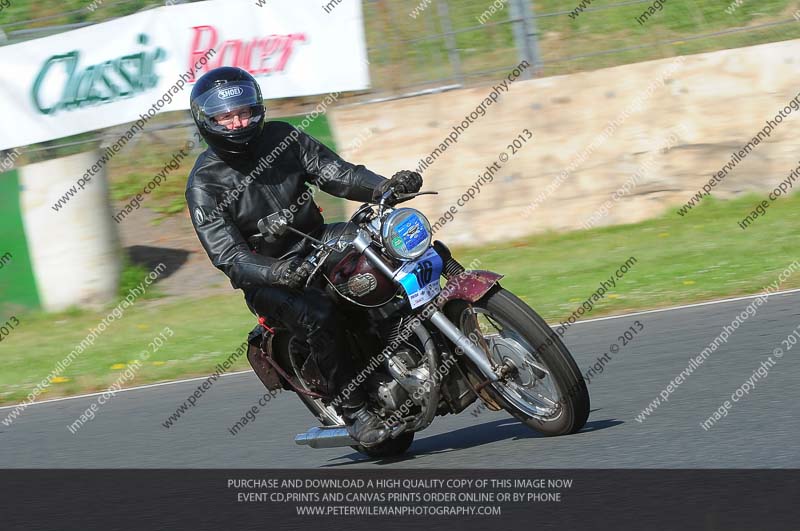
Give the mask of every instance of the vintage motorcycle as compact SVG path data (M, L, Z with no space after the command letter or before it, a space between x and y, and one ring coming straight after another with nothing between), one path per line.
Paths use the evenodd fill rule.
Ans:
M314 448L351 447L373 458L402 454L411 446L415 433L429 427L435 416L459 413L480 398L491 411L503 409L530 427L548 436L571 434L581 429L588 418L590 403L586 385L572 355L543 319L521 300L500 286L502 275L482 270L465 270L442 242L432 240L431 224L419 210L395 206L427 192L395 195L391 190L384 194L378 205L364 204L350 217L356 232L325 243L296 230L278 212L258 223L263 236L270 221L309 240L314 250L306 259L314 269L307 283L326 289L349 324L344 332L357 369L357 379L350 386L362 385L369 397L369 407L383 419L392 436L377 446L365 448L350 438L334 405L343 398L322 395L300 370L309 350L294 348L289 330L258 319L263 333L251 344L247 357L263 384L272 392L280 388L294 391L323 425L296 436L296 443Z

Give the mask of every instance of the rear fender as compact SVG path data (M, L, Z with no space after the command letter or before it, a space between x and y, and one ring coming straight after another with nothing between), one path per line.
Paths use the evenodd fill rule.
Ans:
M266 337L266 341L264 341L264 331L260 324L249 334L248 341L248 347L247 358L254 371L265 387L269 390L276 390L280 388L290 390L291 388L280 376L270 363L266 361L266 357L274 357L274 349L286 345L281 345L283 336L279 337L271 334Z

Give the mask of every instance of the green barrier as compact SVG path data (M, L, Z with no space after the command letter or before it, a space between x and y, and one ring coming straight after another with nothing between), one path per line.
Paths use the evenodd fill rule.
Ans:
M21 212L20 197L19 174L16 169L8 172L0 174L0 305L4 310L9 307L20 306L31 308L37 308L41 305L34 276Z

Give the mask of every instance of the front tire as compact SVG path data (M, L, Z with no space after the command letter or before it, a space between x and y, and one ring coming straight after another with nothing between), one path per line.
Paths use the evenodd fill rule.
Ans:
M589 415L590 401L586 384L577 365L566 347L542 318L524 302L507 290L496 286L477 302L470 304L465 301L451 301L445 308L446 314L467 337L471 336L483 348L493 365L505 363L515 368L504 381L489 385L485 389L498 404L529 427L547 436L565 435L577 432L585 425ZM471 371L481 382L484 378L475 366L464 356L464 360Z

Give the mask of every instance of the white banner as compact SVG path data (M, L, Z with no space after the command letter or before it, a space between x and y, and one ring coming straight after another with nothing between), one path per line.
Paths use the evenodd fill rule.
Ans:
M0 130L0 150L23 146L152 117L157 112L188 109L192 82L206 71L219 66L236 66L246 69L259 80L265 99L270 99L366 89L370 87L361 1L346 0L327 12L318 4L300 6L296 0L268 0L260 8L254 0L212 0L204 2L162 7L63 34L0 48L0 108L5 124Z

